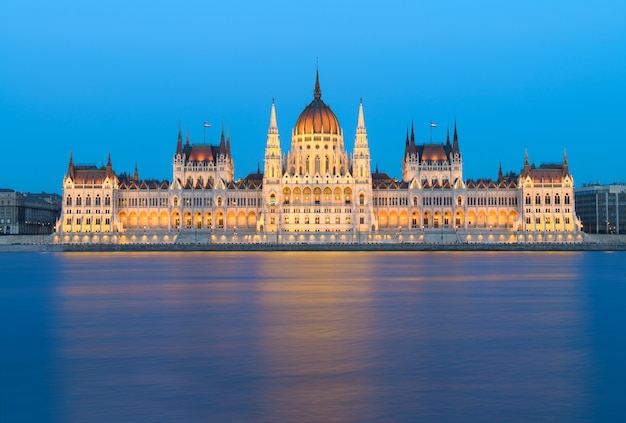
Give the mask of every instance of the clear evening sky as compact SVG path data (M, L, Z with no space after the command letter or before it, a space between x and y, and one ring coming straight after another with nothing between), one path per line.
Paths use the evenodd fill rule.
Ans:
M132 172L136 162L141 178L171 179L171 165L179 124L188 129L192 143L203 143L203 121L211 122L206 141L217 144L222 123L230 134L236 177L243 177L262 164L271 104L275 98L282 149L289 150L291 131L300 112L312 99L317 60L323 99L339 118L347 149L352 151L359 101L362 97L373 165L393 176L400 177L406 129L414 122L417 142L429 142L429 122L436 122L432 141L441 142L457 120L465 178L496 177L499 165L519 173L527 150L531 163L560 162L565 149L577 187L587 182L626 180L624 123L626 116L626 4L623 0L575 1L308 1L117 1L95 2L72 0L46 1L20 0L0 3L0 132L2 151L0 187L33 192L60 192L70 153L76 163L104 164L110 151L115 172Z

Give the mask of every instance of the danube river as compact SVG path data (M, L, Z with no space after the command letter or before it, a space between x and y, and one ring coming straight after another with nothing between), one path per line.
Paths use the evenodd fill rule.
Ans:
M281 252L119 253L0 253L0 423L11 422L502 422L549 422L624 421L626 389L626 253L584 252Z

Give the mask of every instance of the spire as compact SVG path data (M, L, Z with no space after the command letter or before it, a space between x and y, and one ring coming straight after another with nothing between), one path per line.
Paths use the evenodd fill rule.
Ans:
M219 154L224 155L226 155L227 154L225 142L224 131L224 124L222 121L222 126L220 138L219 153Z
M182 138L182 134L180 124L179 125L178 136L177 143L176 154L180 154L182 157L183 151Z
M405 148L405 155L408 151L409 145L409 136L408 127L407 125L406 131Z
M498 175L498 182L502 181L503 177L502 167L502 163L500 162L499 170Z
M458 142L458 138L457 129L456 120L455 118L454 129L453 141L452 152L455 153L460 153Z
M138 182L139 178L138 171L137 163L135 163L135 165L133 179L136 182Z
M278 133L277 123L275 106L274 102L274 98L272 98L271 112L270 117L270 122L269 126L268 133L275 134L273 133Z
M111 158L110 151L108 153L108 157L106 167L106 174L109 178L110 177L113 175Z
M523 174L525 174L530 171L530 165L528 156L528 152L526 149L525 154L525 158L524 163Z
M359 112L358 117L357 130L362 129L364 132L365 130L365 125L363 109L362 97L360 100Z
M366 138L362 137L362 136L366 135L366 129L364 115L362 99L361 97L360 102L357 123L357 127L356 132L357 136L361 142L361 145L363 142L367 143L367 142Z
M185 146L190 146L190 142L188 129L186 129L186 137Z
M565 174L569 174L569 169L567 157L566 151L564 148L563 165L563 173Z
M230 134L227 134L226 143L226 153L229 158L231 154L230 143Z
M319 75L317 65L316 67L316 79L314 91L314 98L317 99L321 99L321 91L319 81Z
M447 128L446 145L448 147L452 146L451 145L450 142L450 138L449 127Z
M73 161L72 152L70 152L70 156L68 166L68 177L71 177L69 178L74 179L75 174L74 173L74 165Z

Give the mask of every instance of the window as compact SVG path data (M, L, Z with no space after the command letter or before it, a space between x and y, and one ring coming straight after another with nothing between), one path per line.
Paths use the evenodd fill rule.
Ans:
M569 194L565 194L565 198L564 201L566 205L569 205L570 203L570 199Z
M541 204L541 199L539 195L540 194L537 194L535 200L535 204L537 205Z
M72 200L71 196L68 196L66 199L66 206L71 206L72 204Z
M105 198L105 206L110 206L111 202L110 196L108 194Z
M80 196L78 196L76 200L76 204L77 206L81 206L82 205L82 201Z

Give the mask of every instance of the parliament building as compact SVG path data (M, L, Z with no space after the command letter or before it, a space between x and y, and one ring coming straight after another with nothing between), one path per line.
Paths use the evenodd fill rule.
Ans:
M344 142L344 132L335 114L323 100L317 73L312 101L300 114L291 133L291 146L285 153L281 148L274 101L271 105L263 167L243 178L235 179L230 140L222 131L219 145L193 144L179 131L172 162L172 179L161 181L139 178L136 168L133 175L114 172L110 154L105 167L75 165L71 153L63 187L62 213L56 225L55 243L255 243L259 244L322 243L482 243L581 242L582 236L574 205L574 181L565 155L559 164L530 165L527 153L519 173L499 171L497 179L464 180L463 159L455 122L452 138L448 135L445 143L416 144L413 129L405 135L401 181L372 168L363 104L359 103L353 150L349 153Z

